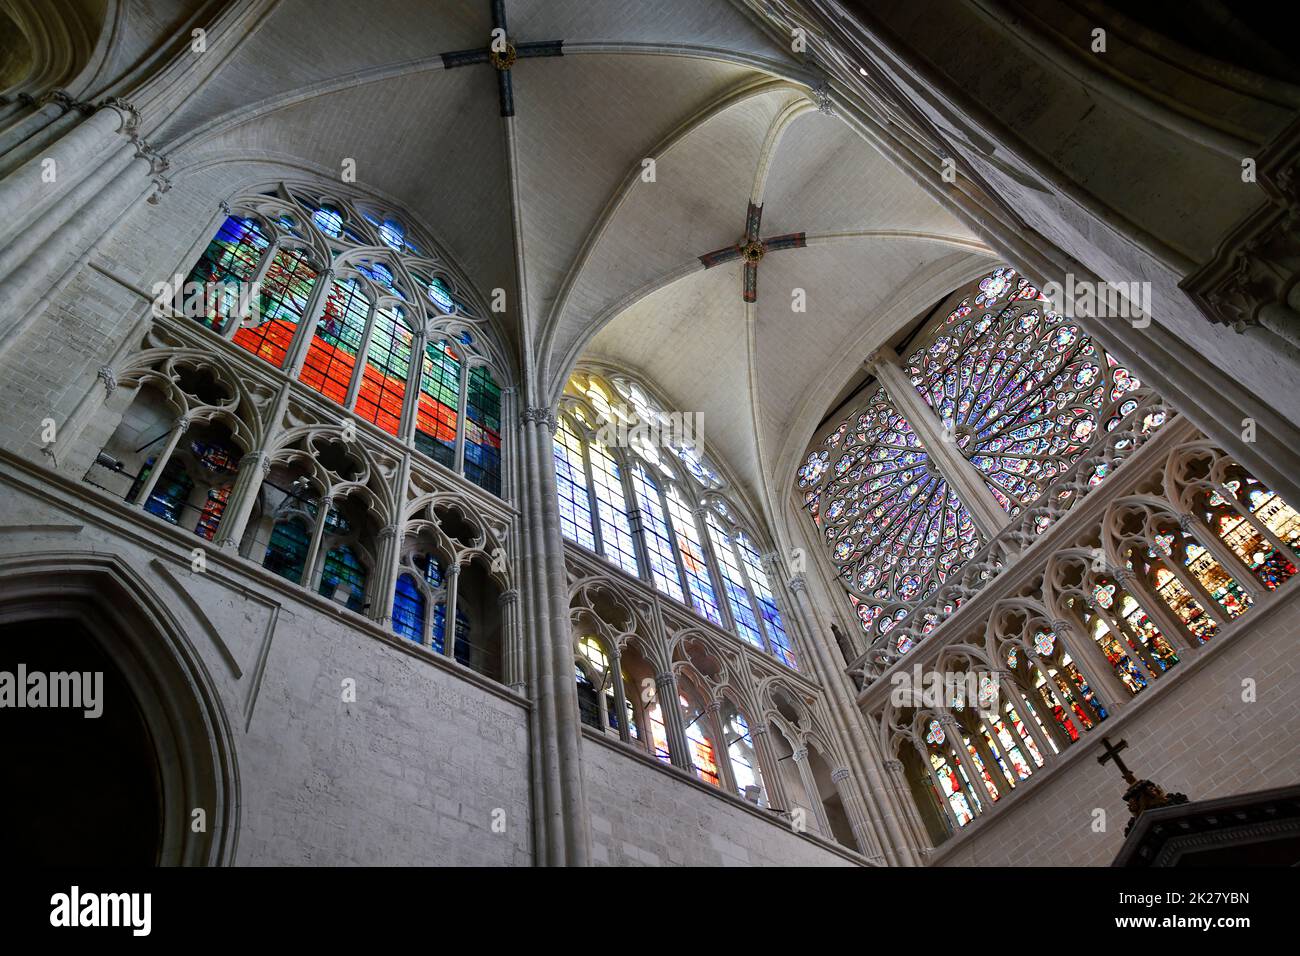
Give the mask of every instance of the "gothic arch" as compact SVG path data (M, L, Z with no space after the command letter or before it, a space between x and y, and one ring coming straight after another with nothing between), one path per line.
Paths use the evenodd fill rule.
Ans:
M0 560L0 624L53 619L75 619L84 626L116 664L132 690L153 741L161 777L163 827L159 865L211 866L234 863L239 825L239 779L234 738L212 676L172 610L130 566L116 557L75 552L45 552L35 557ZM191 824L194 809L205 809L207 827L196 833Z

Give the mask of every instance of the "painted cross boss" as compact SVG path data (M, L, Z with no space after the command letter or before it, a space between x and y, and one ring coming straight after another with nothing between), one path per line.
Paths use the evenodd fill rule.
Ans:
M517 44L509 38L503 0L491 0L492 29L490 44L485 48L466 50L443 53L441 57L445 70L489 61L498 72L498 81L501 117L512 117L514 113L513 92L511 69L518 58L559 56L563 55L561 40L541 41Z
M758 236L762 213L762 205L756 205L751 201L748 205L744 236L735 244L698 257L706 269L740 258L745 262L742 290L742 297L745 302L752 303L756 301L758 264L767 252L791 248L803 248L806 244L805 232L792 233L763 239Z

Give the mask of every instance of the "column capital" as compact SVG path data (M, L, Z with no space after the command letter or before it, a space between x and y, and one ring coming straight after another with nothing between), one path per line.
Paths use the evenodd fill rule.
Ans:
M401 529L401 527L395 524L389 524L382 527L377 533L377 537L381 542L385 542L395 538Z
M863 362L864 369L874 374L877 367L881 365L888 365L898 367L901 358L891 346L881 346L867 355Z
M191 427L191 420L186 414L176 418L173 424L173 428L178 434L182 435Z
M138 138L138 133L142 118L140 111L131 103L120 97L110 97L98 104L97 110L112 109L118 113L120 124L118 132L124 133L133 141Z
M558 419L548 407L528 405L522 410L521 419L526 424L544 424L552 432L558 428Z
M902 761L895 758L884 760L883 764L884 768L892 774L897 774L903 772L903 765Z
M503 608L514 606L519 602L519 590L513 588L503 591L498 598L498 605Z
M831 773L831 780L836 783L840 783L848 779L851 775L851 771L845 767L840 767L835 769Z
M1071 624L1067 620L1061 619L1053 619L1050 626L1053 634L1058 638L1065 638L1071 635L1073 630Z
M792 751L792 759L797 762L801 762L806 761L809 755L809 751L807 747L801 747Z
M807 583L804 574L796 574L791 577L787 583L788 588L793 592L801 592L806 591Z
M97 378L103 382L105 390L105 398L110 397L118 385L116 377L115 371L110 365L101 365L97 373Z

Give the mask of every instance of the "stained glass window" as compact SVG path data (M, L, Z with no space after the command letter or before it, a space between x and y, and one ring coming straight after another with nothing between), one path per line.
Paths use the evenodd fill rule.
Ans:
M304 383L339 404L345 404L349 387L370 313L370 303L356 279L347 279L333 282L304 363L301 379Z
M475 366L469 370L466 412L465 458L465 476L493 494L500 495L500 451L501 445L500 428L501 390L488 370L482 366Z
M795 659L772 585L759 565L753 539L742 531L734 510L713 490L723 487L722 477L705 455L690 417L668 412L643 387L621 375L608 380L594 372L581 371L570 380L567 401L554 436L553 450L563 535L569 540L599 552L627 573L644 577L657 591L687 606L715 626L732 626L742 639L794 668ZM732 535L741 535L753 553L755 585L751 587L743 562L732 544ZM710 568L711 560L721 561L724 567Z
M301 252L291 249L279 249L261 282L260 313L255 324L246 324L235 333L234 342L275 367L282 368L297 325L304 317L308 300L317 277L317 270Z
M263 566L275 573L296 583L301 583L310 539L308 529L302 520L297 517L279 520L275 523L270 540L263 559Z
M417 643L422 643L426 614L426 604L424 595L409 574L403 574L398 577L395 589L392 624L394 632Z
M719 562L723 588L737 631L742 638L760 649L765 649L764 642L739 565L731 546L731 542L716 515L710 510L706 517L706 524L713 548Z
M456 616L455 643L453 650L453 658L460 663L469 666L470 660L469 645L470 623L468 617L458 608ZM446 606L445 602L440 602L436 605L432 631L432 645L435 652L444 653Z
M724 733L727 743L727 750L738 793L745 797L748 787L761 787L758 764L752 739L746 719L737 711L733 710L724 723Z
M693 707L684 695L679 700L679 704L687 716L686 729L686 737L692 763L697 776L703 781L715 787L721 787L720 775L716 762L716 753L712 742L705 733L703 725L707 717L707 712Z
M619 466L601 443L591 442L588 448L596 494L598 514L605 556L631 575L639 575L639 567Z
M566 416L561 418L554 435L553 446L560 510L561 531L566 538L592 551L597 550L593 532L591 506L586 478L584 458L581 441Z
M660 501L658 483L639 460L632 465L632 484L636 497L641 526L649 560L652 579L657 589L680 601L684 599L663 507Z
M445 466L454 467L458 406L461 383L461 364L458 356L444 340L427 346L424 359L418 408L415 441L417 449Z
M176 458L171 458L164 467L161 475L144 506L144 510L173 524L179 524L181 512L194 488L194 482L185 469L181 461ZM149 460L136 482L138 487L142 487L147 480L154 466L154 460Z
M736 535L736 547L743 563L762 618L764 628L772 653L792 668L796 667L795 657L770 585L757 550L749 537L742 532Z
M1037 289L1011 269L1002 267L980 281L980 293L965 298L904 362L904 369L964 455L975 465L996 499L1010 514L1018 514L1078 457L1140 383L1069 320L1049 309Z
M924 405L871 384L865 401L810 448L797 474L797 495L827 549L865 631L877 639L931 595L986 543L945 470L960 467L979 477L1006 513L1017 516L1094 443L1135 407L1139 382L1074 323L1052 310L1040 291L1010 268L1001 267L954 295L952 307L920 332L900 363ZM929 453L901 405L915 416L925 412L940 436L956 453ZM1104 480L1108 469L1103 466L1087 477L1092 485ZM912 640L900 636L896 650L906 652Z
M240 284L251 282L269 242L254 219L242 217L227 217L190 273L186 283L197 283L204 287L204 311L200 319L203 324L218 331L225 330L227 320L237 321Z
M251 212L228 215L189 275L208 290L196 320L218 331L241 312L240 290L251 295L250 280L261 272L260 296L247 305L248 317L233 332L234 343L279 369L293 368L306 385L394 436L414 435L415 449L496 495L502 494L502 382L498 355L486 335L446 325L446 316L472 318L483 310L472 302L472 290L449 269L433 276L426 265L407 257L420 255L410 226L393 214L379 215L340 199L311 199L283 186L277 192L241 201ZM329 265L340 273L319 298L313 294L320 267L306 256L306 224L325 237L333 260ZM297 325L310 317L315 327L307 341L294 342ZM426 353L416 360L410 351L417 333L427 335ZM406 392L413 384L414 364L418 365L419 395L407 410ZM378 257L357 250L380 243L392 250ZM300 216L282 207L295 202ZM400 307L387 300L388 295L403 301ZM416 420L402 423L404 410Z
M345 604L351 610L359 612L364 611L367 573L352 547L344 544L327 551L320 584L318 590L320 594Z
M703 547L694 516L676 485L669 485L665 492L669 516L688 585L691 603L699 613L714 623L721 626L722 620Z
M984 544L969 513L931 461L909 421L899 412L883 388L878 388L863 410L848 420L809 455L799 472L799 485L841 577L855 594L857 615L872 636L885 631L894 609L919 604Z
M357 414L395 436L399 431L406 386L410 368L413 336L407 325L404 311L398 307L377 309L356 406Z

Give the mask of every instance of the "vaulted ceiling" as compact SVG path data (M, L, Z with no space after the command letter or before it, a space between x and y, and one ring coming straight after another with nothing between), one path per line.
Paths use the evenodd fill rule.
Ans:
M496 70L483 63L446 70L440 53L486 46L491 26L490 0L375 0L262 0L267 10L193 97L149 135L170 153L180 190L186 169L255 158L334 177L345 157L356 161L357 184L398 202L422 221L482 292L526 290L526 308L509 310L519 354L532 354L538 396L552 401L581 355L621 363L641 372L682 410L703 413L705 438L757 501L770 505L784 495L804 445L831 403L870 352L989 262L988 252L962 224L839 118L818 112L808 96L814 76L739 5L725 0L505 1L511 37L516 42L562 39L564 57L520 59L512 69L515 115L510 138L499 114ZM705 270L698 256L738 241L751 198L763 204L762 236L804 231L807 247L770 252L759 265L758 302L747 308L737 261ZM795 290L804 290L806 312L791 309ZM143 16L151 0L122 0ZM653 182L642 176L647 159L654 159Z

